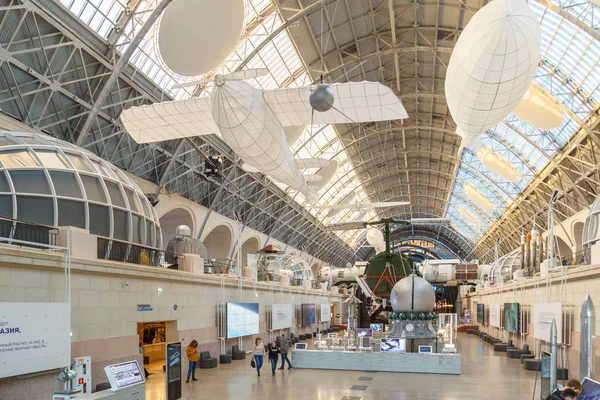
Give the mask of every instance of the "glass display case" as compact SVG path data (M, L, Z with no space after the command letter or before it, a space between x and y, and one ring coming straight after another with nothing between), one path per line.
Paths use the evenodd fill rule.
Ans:
M450 314L438 314L438 340L443 353L456 353L457 332L458 324L458 318L457 314L454 313Z

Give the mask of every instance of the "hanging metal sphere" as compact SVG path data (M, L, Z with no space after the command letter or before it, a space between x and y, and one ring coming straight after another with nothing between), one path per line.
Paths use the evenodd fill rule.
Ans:
M325 112L330 110L334 103L334 93L332 88L328 85L324 84L320 84L312 91L309 97L309 102L312 108L317 111L321 112Z
M435 304L435 295L431 286L426 280L415 275L411 274L396 283L391 292L390 297L393 310L407 312L411 311L422 312L431 312ZM414 297L413 294L413 287L414 289Z

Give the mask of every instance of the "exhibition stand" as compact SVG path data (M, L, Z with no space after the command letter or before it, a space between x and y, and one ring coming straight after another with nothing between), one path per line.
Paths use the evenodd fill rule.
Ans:
M388 372L444 374L460 375L461 371L461 356L457 354L413 353L391 353L369 352L310 350L292 350L292 359L294 368L309 369L319 369L369 371Z

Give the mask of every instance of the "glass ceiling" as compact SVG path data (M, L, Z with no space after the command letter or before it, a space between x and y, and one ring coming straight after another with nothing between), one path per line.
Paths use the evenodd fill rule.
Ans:
M449 201L446 215L467 238L475 242L487 231L489 227L528 185L538 172L542 170L556 153L579 129L579 122L573 119L585 121L600 102L600 68L597 63L600 58L600 43L574 24L536 2L528 1L541 22L542 38L541 61L534 82L561 103L572 115L563 112L564 121L560 127L549 130L542 130L530 125L511 114L501 123L483 135L483 145L497 152L513 165L522 177L515 185L495 174L482 164L471 149L463 149L456 179ZM572 6L566 10L592 26L599 26L600 12L588 3L581 4L570 1L556 2L564 7ZM496 211L487 213L468 199L463 188L463 182L471 183L496 205Z
M600 57L600 43L569 21L535 1L528 2L541 21L542 31L542 56L535 82L573 113L572 117L564 113L564 123L557 129L541 130L529 125L511 113L504 121L483 136L483 144L500 154L520 172L522 178L515 184L510 183L483 166L470 148L463 150L454 185L447 207L446 217L450 219L455 229L474 243L480 237L579 128L579 120L585 121L600 101L600 69L597 64ZM297 158L323 157L338 160L339 166L334 178L318 193L322 196L316 205L335 204L351 192L356 192L356 201L369 201L333 126L308 126L292 148ZM286 30L284 30L263 47L246 65L246 69L268 67L270 74L251 83L264 89L311 84L310 78ZM210 74L234 72L252 51L283 23L274 4L269 0L246 0L245 31L235 49L222 65ZM199 79L203 77L182 77L175 74L162 63L155 40L157 23L136 51L130 61L167 93L177 99L189 98L195 88L171 89L174 84ZM123 16L129 0L59 0L106 40L115 40L111 35ZM596 30L600 27L600 11L586 1L568 0L551 1ZM158 0L141 0L135 10L132 23L127 24L115 43L121 52L128 46L133 34L144 23ZM327 209L308 208L311 213L324 223L375 218L375 212L343 211L332 219ZM497 206L491 214L481 210L466 197L462 187L464 182L471 183ZM348 231L337 234L352 246L362 231ZM280 185L301 205L306 206L306 201L301 194ZM202 96L210 94L211 86L207 85L198 93Z

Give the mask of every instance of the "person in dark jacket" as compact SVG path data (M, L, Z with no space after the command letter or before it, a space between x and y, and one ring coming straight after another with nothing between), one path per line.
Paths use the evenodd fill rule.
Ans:
M282 364L280 368L278 369L283 370L284 368L286 360L288 364L288 369L291 369L292 367L290 360L288 358L288 352L290 347L290 343L288 339L283 335L282 334L280 341L279 347L279 351L281 354L282 360Z
M278 361L278 350L277 345L275 341L271 342L273 343L268 344L268 354L269 360L271 364L272 370L272 376L275 376L275 372Z

